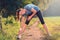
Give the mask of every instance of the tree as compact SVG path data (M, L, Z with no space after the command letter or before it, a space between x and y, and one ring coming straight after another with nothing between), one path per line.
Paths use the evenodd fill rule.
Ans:
M47 4L48 5L50 0L0 0L0 10L4 9L7 10L7 14L11 15L11 14L15 15L16 9L23 7L27 4L32 3L33 3L38 6L39 6L41 10L45 10L47 8Z
M2 16L2 12L0 12L0 30L2 30L2 21L1 20Z

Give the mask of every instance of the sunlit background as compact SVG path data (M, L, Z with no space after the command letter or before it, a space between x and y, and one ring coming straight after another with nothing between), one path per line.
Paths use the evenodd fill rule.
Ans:
M44 14L44 16L60 16L60 0L52 0L52 3L51 1L47 9L43 12Z

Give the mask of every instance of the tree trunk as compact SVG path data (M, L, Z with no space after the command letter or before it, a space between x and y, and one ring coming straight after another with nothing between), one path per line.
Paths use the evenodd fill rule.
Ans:
M0 13L0 30L2 30L2 20L1 22L2 14L2 10Z

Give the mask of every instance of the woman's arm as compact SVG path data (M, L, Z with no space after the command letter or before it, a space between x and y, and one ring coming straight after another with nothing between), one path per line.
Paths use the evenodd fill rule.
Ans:
M37 11L33 8L31 9L32 15L28 17L28 20L32 20L30 19L35 15Z

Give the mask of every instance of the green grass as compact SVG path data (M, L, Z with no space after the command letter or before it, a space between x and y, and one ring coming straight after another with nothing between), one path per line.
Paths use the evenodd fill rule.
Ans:
M18 32L20 27L20 23L15 20L13 16L11 16L7 18L2 18L2 23L3 29L2 30L4 31L0 31L0 40L16 40L16 36ZM60 40L59 36L60 38L60 17L44 17L44 19L47 25L50 32L51 32L52 36L55 40ZM33 18L30 23L29 25L31 26L37 19L38 21L38 18ZM44 31L43 27L42 27L41 23L37 25L39 26L38 27Z

